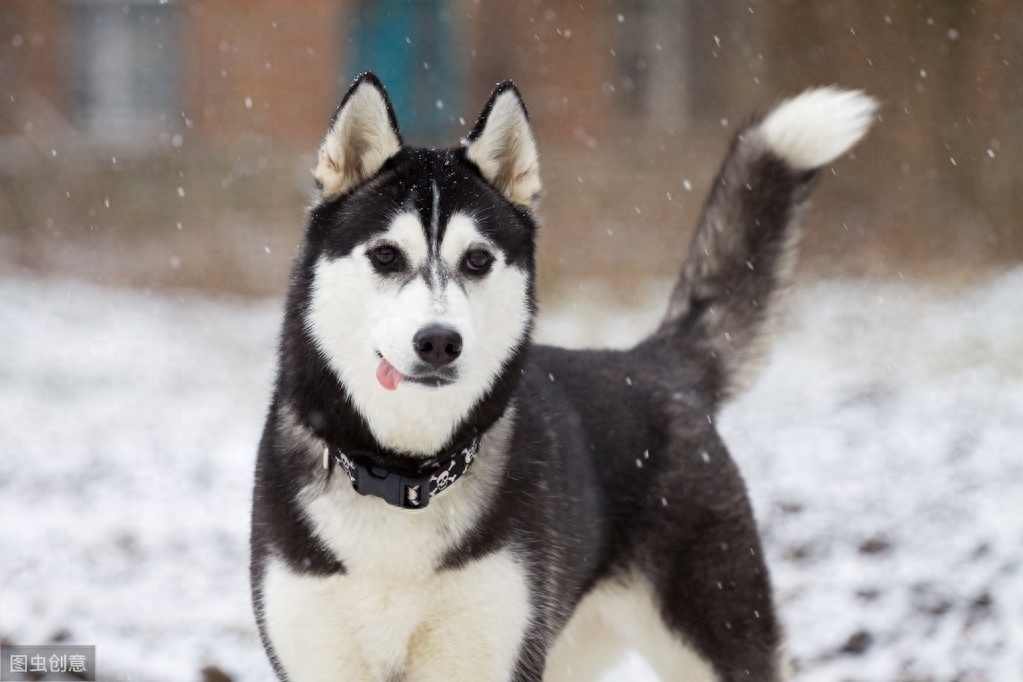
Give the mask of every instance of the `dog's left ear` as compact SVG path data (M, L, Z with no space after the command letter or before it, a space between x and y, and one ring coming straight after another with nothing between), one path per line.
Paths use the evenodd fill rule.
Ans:
M382 84L373 73L365 73L358 77L342 100L319 150L317 166L314 170L314 175L321 190L323 199L331 199L348 191L376 174L388 159L400 150L402 143L391 103Z
M534 208L541 189L537 149L525 106L517 89L510 80L497 86L464 144L467 158L477 165L484 178L515 204L528 208Z

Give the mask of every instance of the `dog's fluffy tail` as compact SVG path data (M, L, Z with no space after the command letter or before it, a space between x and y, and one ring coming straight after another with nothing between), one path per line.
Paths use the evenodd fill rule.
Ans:
M771 335L783 293L791 279L800 232L799 215L818 170L847 151L863 137L871 122L876 104L862 92L823 88L810 90L782 104L738 133L715 181L666 316L653 338L685 350L691 359L701 363L704 387L709 389L714 408L740 391L751 381L762 360L764 348Z

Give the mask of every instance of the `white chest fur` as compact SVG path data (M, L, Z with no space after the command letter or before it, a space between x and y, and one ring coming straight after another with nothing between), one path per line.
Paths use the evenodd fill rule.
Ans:
M275 652L291 682L414 680L418 682L472 680L505 680L511 675L530 616L529 596L524 569L509 547L455 569L436 570L444 555L474 526L501 471L511 413L484 437L481 454L466 477L418 513L392 508L381 500L359 496L343 477L334 476L331 483L310 485L300 497L305 515L317 537L344 563L346 573L322 578L293 572L283 560L271 558L264 573L261 598L265 625Z
M395 580L395 575L342 575L320 578L297 575L276 560L268 566L264 587L265 618L274 650L292 682L355 680L362 681L414 680L423 682L453 680L508 680L529 618L528 595L522 569L510 553L500 552L456 570L443 571L414 581Z

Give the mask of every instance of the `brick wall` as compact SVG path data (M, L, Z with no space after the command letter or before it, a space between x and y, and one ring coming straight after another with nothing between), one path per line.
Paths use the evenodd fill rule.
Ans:
M215 2L189 2L186 35L189 75L186 81L186 101L196 133L204 140L218 142L245 133L263 134L284 145L313 146L322 135L336 104L340 85L336 82L343 62L344 42L340 39L344 9L333 0L222 0Z

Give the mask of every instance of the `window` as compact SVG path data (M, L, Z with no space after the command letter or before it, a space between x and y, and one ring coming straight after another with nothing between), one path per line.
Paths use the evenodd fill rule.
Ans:
M179 78L180 70L180 8L166 0L147 2L141 0L112 2L97 0L80 0L67 5L70 13L72 72L72 110L75 121L83 131L104 137L131 138L147 132L166 131L180 126Z
M412 143L445 142L453 131L464 132L458 118L465 115L461 108L464 93L465 73L460 58L458 17L450 0L420 0L410 3L406 0L357 0L344 28L351 47L347 72L352 78L362 71L373 71L380 77L388 91L403 134Z

